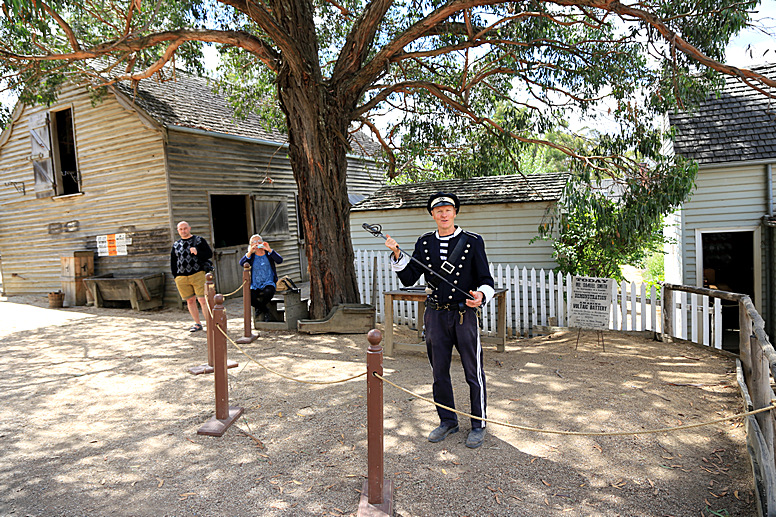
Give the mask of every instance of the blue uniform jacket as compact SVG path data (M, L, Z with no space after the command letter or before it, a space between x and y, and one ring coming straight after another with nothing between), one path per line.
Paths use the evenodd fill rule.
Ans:
M441 271L442 262L439 250L439 241L434 232L423 234L416 242L413 257L427 266L434 271L443 275L458 288L467 293L476 289L483 284L494 288L494 281L490 272L483 239L480 235L471 232L461 231L458 235L449 240L448 254L452 254L459 240L463 235L467 235L467 241L464 249L459 258L453 263L455 269L450 275ZM410 286L416 283L421 275L425 273L426 282L436 287L429 297L436 304L460 303L468 299L465 295L437 277L427 272L414 261L410 261L408 265L401 271L397 272L398 277L405 286Z

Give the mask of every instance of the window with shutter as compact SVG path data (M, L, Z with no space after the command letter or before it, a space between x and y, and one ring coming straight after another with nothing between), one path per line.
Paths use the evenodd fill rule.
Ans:
M31 154L30 159L33 165L34 174L35 192L37 198L74 194L81 192L81 178L78 170L73 123L72 110L68 108L60 111L36 113L30 116Z
M49 118L49 113L42 113L36 113L30 116L31 153L30 158L33 166L35 191L36 198L50 197L56 195L56 186L53 173Z
M69 108L51 113L51 122L53 150L53 160L56 182L57 195L67 195L81 192L80 175L78 170L72 110Z
M264 240L283 238L289 238L288 215L287 199L265 199L253 197L253 210L256 233L262 236Z

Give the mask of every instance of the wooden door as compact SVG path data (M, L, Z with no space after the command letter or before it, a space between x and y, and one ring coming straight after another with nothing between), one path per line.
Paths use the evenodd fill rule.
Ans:
M214 252L215 280L216 292L222 294L229 294L241 286L243 268L239 265L239 261L247 246L233 247L217 248Z

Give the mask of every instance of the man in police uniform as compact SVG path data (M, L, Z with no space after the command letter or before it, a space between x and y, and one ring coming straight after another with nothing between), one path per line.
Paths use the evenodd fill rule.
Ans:
M412 257L448 280L452 285L425 271L420 265L403 254L393 238L386 236L386 245L394 252L391 258L392 266L404 286L412 286L423 273L431 291L426 301L425 328L427 352L433 371L433 396L436 403L455 409L450 370L453 346L458 350L470 390L471 412L475 417L486 418L486 397L485 378L479 328L478 308L494 296L494 282L489 270L483 239L480 235L464 231L453 223L461 203L454 194L436 193L429 198L427 208L437 225L437 230L422 235L416 243ZM457 413L436 406L441 423L427 436L430 442L439 442L459 430ZM485 434L485 421L471 418L471 430L466 441L467 447L476 448L482 445Z

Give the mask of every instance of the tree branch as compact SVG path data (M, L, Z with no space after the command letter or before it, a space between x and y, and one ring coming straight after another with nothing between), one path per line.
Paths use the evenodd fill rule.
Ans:
M363 125L366 125L377 139L388 158L389 166L388 174L390 178L394 178L396 167L396 158L392 148L385 142L379 129L368 119L362 117L360 120Z
M565 6L586 6L611 12L645 22L656 29L668 43L675 45L676 49L703 65L724 74L739 78L743 80L755 81L771 87L776 87L776 81L760 74L747 69L735 67L723 64L707 56L700 50L685 40L666 25L665 20L646 11L623 4L616 0L542 0L548 3ZM776 94L769 93L759 87L752 85L757 91L776 99Z
M218 43L242 48L253 54L272 70L277 71L279 56L275 50L261 40L246 32L240 31L223 31L209 30L184 29L175 31L168 31L135 38L126 38L103 43L89 49L60 54L26 55L0 50L0 55L3 59L34 62L39 61L74 60L92 59L105 56L118 51L133 52L152 47L166 42L177 49L182 43L189 41L197 41Z
M365 107L375 105L392 93L405 92L417 89L422 89L435 96L444 104L468 118L476 124L491 128L524 143L541 145L553 148L576 160L583 162L592 169L603 172L607 172L606 163L621 170L623 168L614 161L615 156L582 156L570 148L556 143L541 139L524 137L507 130L491 118L478 116L470 107L455 100L444 92L458 93L448 87L434 83L419 81L411 81L397 84L383 90L368 103L358 109L360 115L369 110Z
M80 46L74 32L67 22L55 11L48 5L41 1L40 4L46 13L50 15L57 23L66 35L69 42L73 50L77 52L81 50Z
M380 25L384 20L385 14L392 5L394 0L372 0L368 4L359 18L352 27L340 52L332 74L332 84L338 84L344 76L356 73L360 68L366 57L375 35Z
M357 98L366 87L382 74L385 69L395 56L401 53L406 46L416 40L428 34L451 16L466 9L482 5L497 5L510 2L510 0L451 0L430 13L425 17L411 26L392 41L384 46L380 51L355 74L347 87L350 91Z

